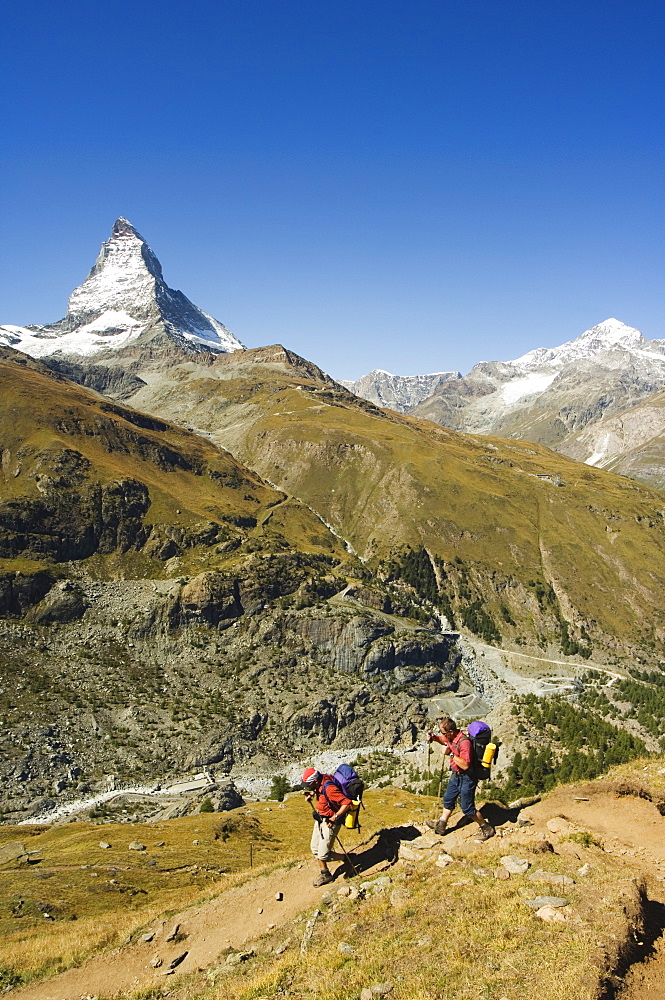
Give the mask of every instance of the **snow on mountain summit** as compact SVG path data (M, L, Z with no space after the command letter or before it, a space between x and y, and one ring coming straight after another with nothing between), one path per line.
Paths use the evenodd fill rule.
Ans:
M73 358L100 354L160 336L185 350L227 352L242 349L242 345L226 327L192 303L182 292L172 289L164 282L161 265L147 242L129 221L121 217L114 223L110 239L103 243L95 264L84 282L73 291L69 299L67 313L61 321L46 326L0 327L0 338L7 344L33 356L61 355Z
M610 318L584 332L575 339L554 348L538 348L507 364L529 369L553 366L561 366L571 362L585 359L607 350L622 349L632 352L646 347L649 343L639 330L628 326L615 318Z

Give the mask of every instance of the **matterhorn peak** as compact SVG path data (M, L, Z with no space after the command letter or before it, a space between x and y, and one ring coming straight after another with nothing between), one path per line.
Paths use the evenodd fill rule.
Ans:
M125 218L121 216L117 219L112 228L112 237L119 236L133 236L145 243L145 240L132 224Z
M151 358L171 353L174 346L186 353L206 351L227 352L239 349L243 346L226 327L191 302L182 292L172 289L165 283L160 262L142 235L125 217L119 217L113 225L111 237L103 243L96 261L85 281L72 292L65 317L57 323L41 327L0 327L6 343L36 357L56 355L74 360L95 355L101 360L113 360L120 349L130 348L135 358L143 344Z

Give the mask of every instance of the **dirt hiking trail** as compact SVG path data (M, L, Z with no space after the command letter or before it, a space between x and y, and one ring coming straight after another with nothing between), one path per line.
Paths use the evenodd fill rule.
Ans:
M178 975L217 964L226 949L241 950L274 926L276 930L343 884L341 868L333 885L315 889L311 883L318 873L310 860L299 866L259 875L167 920L154 922L143 930L155 935L150 942L140 940L93 958L79 968L69 970L45 982L11 991L14 1000L79 1000L92 996L102 999L175 981ZM522 812L548 837L547 821L559 815L589 830L626 869L626 877L644 878L648 888L647 929L641 946L636 944L636 953L645 957L634 963L602 1000L665 1000L665 819L653 803L634 795L618 794L616 786L597 782L588 786L562 787ZM366 862L360 865L363 877L374 875L390 863L377 857L377 844L366 848ZM461 847L477 832L473 826L452 831L446 837L446 847ZM186 953L174 972L169 974L169 964ZM177 940L166 941L178 924ZM159 960L158 969L151 964ZM404 828L395 834L406 834Z
M539 825L554 815L560 815L588 829L602 841L605 851L617 856L636 877L642 876L646 881L648 900L644 941L636 950L644 951L643 957L633 962L623 980L619 979L612 992L605 994L618 1000L665 1000L665 819L652 802L625 792L618 794L615 788L596 783L585 787L563 787L550 794L547 799L524 811ZM587 796L589 801L580 801Z
M219 896L184 911L166 921L158 920L146 925L143 934L155 934L150 942L140 940L92 958L81 967L71 969L49 980L12 991L11 996L17 1000L74 1000L90 996L104 998L170 981L174 974L168 971L171 963L185 952L186 956L176 967L175 974L188 973L218 963L220 955L227 950L239 950L272 928L278 928L321 900L322 896L344 884L344 866L330 866L336 877L331 885L315 888L312 884L319 874L315 864L309 860L288 870L282 868L265 875L259 875L240 885L221 891ZM384 859L375 864L375 851L370 846L366 852L368 864L362 864L362 876L368 878L385 869L388 864ZM177 925L176 940L167 941ZM154 969L151 962L161 960L159 967Z

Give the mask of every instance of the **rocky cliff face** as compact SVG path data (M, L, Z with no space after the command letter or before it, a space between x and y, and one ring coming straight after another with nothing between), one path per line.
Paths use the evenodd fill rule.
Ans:
M625 475L659 489L665 489L665 392L661 391L617 415L598 420L577 433L568 435L559 448L563 453L587 464Z
M160 263L142 236L126 219L119 218L114 225L110 239L103 244L96 262L85 281L71 293L66 316L57 323L44 326L0 327L0 335L4 343L32 356L46 359L54 356L60 364L67 362L80 363L82 359L99 365L155 362L158 366L170 357L207 352L225 352L241 349L242 345L227 328L196 306L181 292L170 288L164 281Z
M278 774L292 760L325 747L409 744L426 724L426 698L457 686L461 654L455 638L402 619L389 619L366 608L336 600L300 609L280 607L280 601L228 606L213 625L204 623L211 596L207 587L172 581L129 580L112 582L55 583L40 600L46 581L29 598L37 602L28 617L0 620L0 715L4 721L0 745L0 774L4 780L0 814L13 821L115 786L145 785L206 769L214 781L221 782L235 767L256 760L262 770ZM174 626L173 607L187 607L190 624ZM71 621L66 614L67 601L79 607Z
M461 378L460 372L442 372L424 375L399 376L380 370L375 370L356 381L340 380L340 384L355 394L382 407L387 407L402 413L406 412L433 395L443 383Z

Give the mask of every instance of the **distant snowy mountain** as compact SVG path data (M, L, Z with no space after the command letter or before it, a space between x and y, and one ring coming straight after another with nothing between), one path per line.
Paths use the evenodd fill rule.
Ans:
M96 262L86 279L70 296L66 316L57 323L44 326L0 326L0 342L32 356L47 359L51 356L72 361L116 362L118 356L149 357L158 360L160 354L170 354L174 350L186 353L235 351L244 347L226 327L192 303L182 292L171 289L164 281L160 263L140 233L125 218L119 218L113 226L111 238L103 244Z
M610 318L583 333L575 339L555 348L548 349L538 348L509 363L520 369L541 369L547 367L560 368L572 362L588 359L602 352L616 349L658 358L665 356L665 341L648 341L639 330L628 326L614 318Z
M575 434L588 425L623 411L665 387L665 341L648 341L640 331L611 318L558 347L536 349L511 362L481 362L460 380L443 384L428 399L408 412L458 430L526 439L557 447L571 434Z
M380 406L390 408L399 412L405 412L430 396L445 382L460 378L460 372L442 372L423 375L401 376L377 369L355 381L339 380L341 384L355 394Z

